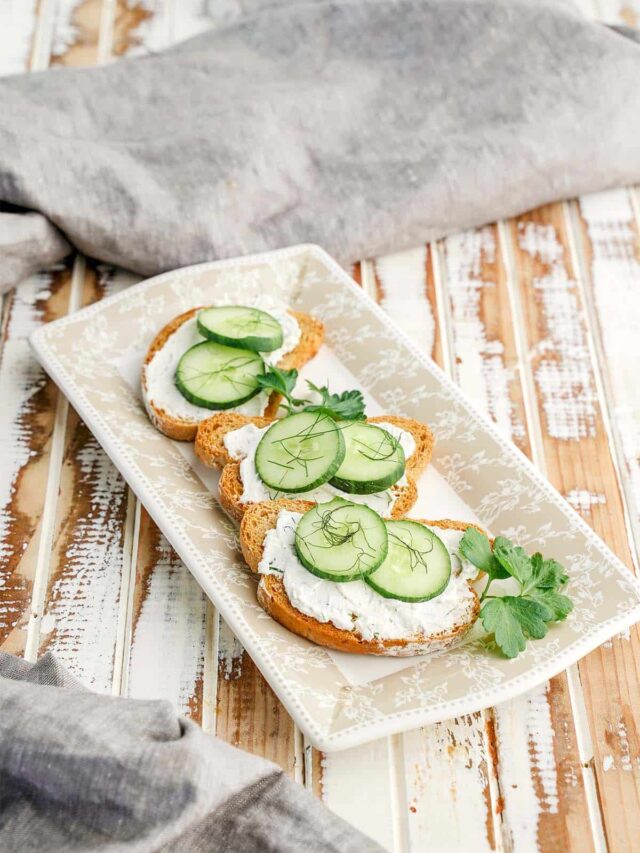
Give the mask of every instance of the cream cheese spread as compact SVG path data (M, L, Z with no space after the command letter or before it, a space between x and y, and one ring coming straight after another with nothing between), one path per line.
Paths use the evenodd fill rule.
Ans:
M195 316L177 328L144 369L147 400L176 418L199 422L213 415L214 411L191 403L180 393L175 384L175 372L179 359L191 347L205 340L198 330ZM279 321L283 330L283 343L280 348L269 353L260 353L266 365L277 363L282 357L293 350L299 342L301 334L299 325L295 318L284 309L255 303L251 305L266 311ZM268 403L269 395L265 390L236 408L232 411L247 415L262 415Z
M322 579L312 574L300 563L295 550L295 528L302 514L282 510L279 514L276 527L268 532L265 538L263 557L258 567L261 574L281 575L289 601L299 611L324 623L330 622L340 629L357 632L364 640L410 638L433 635L453 629L457 624L467 620L474 598L468 582L477 576L478 569L459 555L459 544L463 535L462 531L433 529L452 555L452 573L448 584L442 594L428 601L416 603L410 603L382 597L362 580L340 583Z
M268 488L259 477L255 464L255 454L258 443L269 427L259 428L252 424L247 424L241 428L227 433L224 438L224 444L231 457L240 462L240 475L243 485L243 491L240 503L250 503L290 496ZM293 496L297 499L312 500L318 503L328 502L336 496L342 497L355 503L365 504L383 516L388 515L395 502L395 495L392 488L375 494L361 495L346 493L327 483L308 492L297 493ZM415 441L411 433L392 424L384 423L375 423L383 428L399 441L407 460L415 450ZM401 486L407 483L404 475L396 484Z

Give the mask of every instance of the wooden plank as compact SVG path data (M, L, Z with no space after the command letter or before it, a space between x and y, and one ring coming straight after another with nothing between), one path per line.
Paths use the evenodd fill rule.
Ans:
M179 711L201 723L203 712L203 671L207 632L207 602L204 594L143 508L141 515L132 624L132 638L128 662L129 674L125 692L132 697L149 698L163 698L174 703Z
M63 458L57 486L57 497L46 588L37 640L38 651L52 650L87 685L104 692L112 691L115 647L117 642L119 603L123 569L125 564L125 534L128 505L128 490L123 479L90 432L73 410L69 410L63 442ZM81 306L88 305L120 289L121 282L108 271L89 266L81 277ZM56 475L50 470L50 479Z
M584 273L586 287L585 296L596 346L600 359L604 389L609 403L610 427L619 454L623 486L631 515L630 521L637 549L640 543L640 435L638 431L640 420L640 392L633 359L628 358L637 337L637 320L640 309L640 228L633 190L618 190L584 197L572 209L585 262Z
M293 778L297 778L301 773L299 750L295 725L249 656L242 648L226 624L221 619L219 637L218 678L216 724L215 734L233 745L262 756L278 764Z
M445 294L443 300L448 326L451 330L452 375L479 410L490 416L502 433L529 455L531 451L526 423L526 413L519 371L518 356L505 280L505 268L499 255L496 225L449 237L441 246Z
M32 52L37 19L38 0L6 0L0 7L0 76L23 72L28 69Z
M589 510L584 517L626 564L632 563L624 524L625 510L611 453L594 370L592 343L585 324L585 310L571 255L571 243L562 206L554 205L522 217L507 230L518 271L518 288L523 312L534 393L540 413L541 445L548 477L564 495L586 494ZM640 653L638 630L634 628L626 638L616 638L584 659L579 666L595 759L594 767L607 841L611 850L630 850L640 830L640 744L638 740L638 713L640 693L635 664Z
M553 849L560 843L569 845L571 838L577 849L590 849L589 816L585 789L579 764L577 739L572 718L571 698L566 676L560 676L546 687L494 709L501 832L507 850ZM507 279L508 273L500 249L497 226L489 226L446 239L440 246L443 269L443 294L451 329L453 376L478 407L490 416L506 437L512 440L527 454L531 456L530 415L526 406L521 378L522 374Z
M49 466L49 454L58 396L57 390L31 354L27 337L42 323L62 316L67 310L70 288L70 270L65 268L55 272L34 276L24 282L6 298L2 334L2 354L0 364L0 383L3 389L3 404L0 410L0 551L0 642L5 650L22 653L26 642L25 629L31 597L39 538L39 524L44 506L44 498Z
M100 28L105 0L57 0L54 21L54 36L50 61L50 65L76 66L74 67L95 65L98 61L98 48Z

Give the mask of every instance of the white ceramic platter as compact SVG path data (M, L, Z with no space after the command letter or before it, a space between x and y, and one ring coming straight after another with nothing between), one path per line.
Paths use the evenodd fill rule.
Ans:
M190 267L158 276L38 330L30 340L38 358L78 411L261 670L302 731L317 748L327 751L347 748L372 739L494 705L523 692L555 675L617 632L640 620L640 584L513 445L470 405L454 384L406 337L321 248L303 245L262 255ZM376 411L406 415L429 423L438 438L430 472L421 484L427 496L414 515L450 516L456 500L466 521L476 517L487 528L558 559L568 570L575 609L567 621L551 628L545 639L529 643L525 652L512 662L500 656L478 629L465 644L440 655L396 662L334 655L286 631L263 612L255 599L255 583L238 554L235 528L217 504L211 482L190 460L189 452L158 433L149 422L122 364L135 364L157 331L171 318L193 306L231 300L237 303L265 294L320 318L326 325L326 345L309 371L330 370L332 388L357 382Z

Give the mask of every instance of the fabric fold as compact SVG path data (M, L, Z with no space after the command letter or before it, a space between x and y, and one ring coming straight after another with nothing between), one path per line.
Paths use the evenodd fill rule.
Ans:
M510 216L546 202L632 182L640 178L640 45L630 36L585 19L573 8L534 0L343 0L300 3L249 4L252 12L164 52L90 69L59 68L0 80L0 201L34 212L49 222L42 238L24 239L44 223L0 222L0 287L13 284L29 270L60 258L69 251L64 238L87 255L147 275L193 263L277 248L299 242L317 242L344 264L420 244L472 226Z
M276 765L248 754L204 733L193 721L178 718L168 702L135 700L94 694L84 689L49 652L34 665L0 652L0 849L9 853L33 850L62 851L153 851L161 849L214 851L225 850L252 853L271 849L287 853L306 849L308 840L313 838L313 849L326 853L373 853L381 848L327 810L319 801L288 779Z

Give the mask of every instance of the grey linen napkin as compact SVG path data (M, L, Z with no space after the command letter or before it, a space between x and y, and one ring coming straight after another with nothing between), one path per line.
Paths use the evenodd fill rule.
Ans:
M640 179L640 46L633 38L584 19L576 10L543 0L362 0L253 3L253 12L164 52L88 70L59 69L0 80L0 201L12 206L0 224L0 288L70 250L64 238L86 254L148 275L187 264L308 241L318 242L344 263L413 245L555 200ZM15 208L37 212L22 223Z
M277 766L236 749L204 733L194 722L176 717L168 702L132 700L93 694L82 687L48 652L34 665L0 652L0 850L4 853L75 851L191 853L195 851L223 851L247 853L310 851L322 853L374 853L382 848L334 815L306 791L288 779Z

